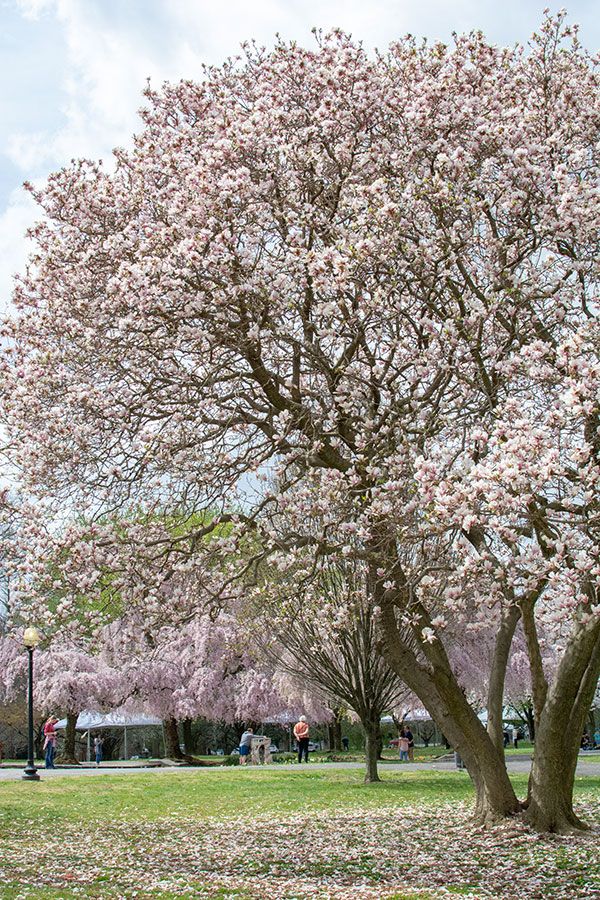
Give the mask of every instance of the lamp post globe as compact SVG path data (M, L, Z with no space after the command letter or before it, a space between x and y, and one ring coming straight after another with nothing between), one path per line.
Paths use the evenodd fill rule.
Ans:
M34 729L33 706L33 657L34 651L42 638L37 628L33 627L29 627L24 630L23 642L28 652L29 662L28 673L28 756L27 765L22 776L23 780L36 781L40 779L34 760Z

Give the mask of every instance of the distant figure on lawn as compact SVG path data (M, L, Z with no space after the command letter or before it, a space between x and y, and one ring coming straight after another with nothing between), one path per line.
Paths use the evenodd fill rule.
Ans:
M54 761L56 750L57 735L55 726L59 719L55 716L50 716L47 720L43 728L44 740L43 748L45 752L45 769L55 768Z
M245 765L251 752L251 748L253 733L253 729L247 729L242 735L240 740L239 749L240 758L239 761L241 765Z
M96 766L99 766L102 761L103 755L103 747L104 739L99 735L94 736L94 749Z
M294 735L297 741L298 747L298 763L301 763L303 756L308 764L309 727L306 718L303 714L294 728Z
M344 753L349 751L349 738L345 736L343 737L342 738L342 745Z
M517 727L513 726L512 730L513 748L518 749L519 732Z
M399 757L401 761L408 761L409 757L409 739L406 733L406 729L403 728L399 736Z

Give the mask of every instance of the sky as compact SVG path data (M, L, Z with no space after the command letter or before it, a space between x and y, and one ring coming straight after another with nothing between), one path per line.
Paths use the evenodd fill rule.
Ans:
M49 173L78 157L108 160L114 146L127 146L139 125L137 111L144 101L141 94L148 78L155 87L166 80L202 78L202 64L219 63L238 52L241 42L252 39L269 47L277 34L308 46L314 42L310 29L340 27L371 48L383 48L407 32L430 39L450 40L453 31L462 32L480 28L497 45L525 42L540 23L546 3L533 0L11 0L0 0L0 255L0 310L8 306L14 273L23 269L28 251L25 230L38 217L34 203L21 187L25 179L41 185ZM574 0L568 5L569 21L580 23L582 44L595 51L600 45L600 0Z

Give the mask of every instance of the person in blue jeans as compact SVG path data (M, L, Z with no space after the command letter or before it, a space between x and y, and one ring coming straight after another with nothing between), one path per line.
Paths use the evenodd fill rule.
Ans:
M103 755L103 738L99 735L94 736L94 749L96 766L99 766L102 761Z
M55 728L56 723L60 720L55 716L50 716L46 722L43 729L44 737L45 763L45 769L55 769L54 760L56 753L56 746L57 736Z
M252 739L254 735L252 728L248 728L241 736L239 747L239 763L243 765L247 764L251 750Z

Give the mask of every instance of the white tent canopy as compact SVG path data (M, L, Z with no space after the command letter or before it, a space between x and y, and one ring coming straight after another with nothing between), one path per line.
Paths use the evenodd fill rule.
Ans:
M79 714L76 725L76 730L85 731L91 729L147 726L158 725L162 725L162 720L156 717L139 713L135 714L120 712L117 710L106 714L92 711L85 711ZM62 729L66 728L67 720L65 717L55 724L55 729Z
M123 728L124 746L124 757L128 758L127 728L150 726L162 726L162 720L157 717L140 713L129 713L116 710L105 714L100 712L90 711L85 711L79 714L76 725L76 730L87 732L87 760L91 760L91 731L104 728ZM55 729L65 729L68 722L66 718L56 723Z
M424 708L412 708L414 709L404 710L400 718L404 720L412 722L427 721L432 720L429 714ZM382 724L394 724L394 719L391 715L382 716L381 721Z

